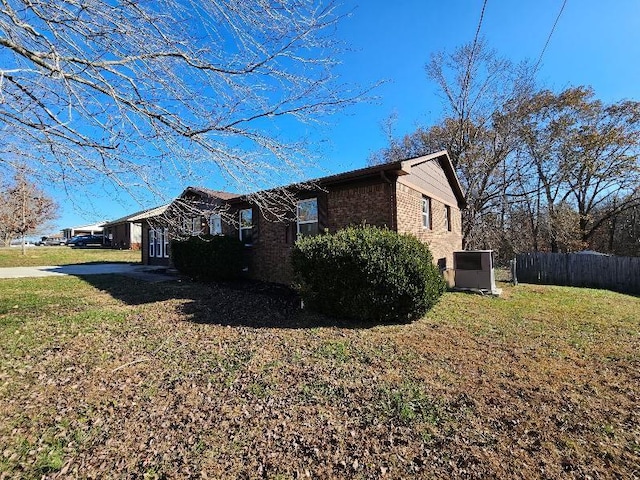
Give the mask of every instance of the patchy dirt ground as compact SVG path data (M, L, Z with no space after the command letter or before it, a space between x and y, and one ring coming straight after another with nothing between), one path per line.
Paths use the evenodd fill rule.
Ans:
M362 325L324 318L299 310L296 298L287 291L254 285L212 286L183 283L149 285L114 275L86 279L37 279L0 283L0 478L590 478L632 478L640 476L640 299L604 291L532 286L506 287L501 299L449 293L426 318L408 325Z

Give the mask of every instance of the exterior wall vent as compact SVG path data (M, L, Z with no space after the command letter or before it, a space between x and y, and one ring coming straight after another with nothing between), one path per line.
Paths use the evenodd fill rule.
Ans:
M474 250L470 251L458 251L454 253L455 288L462 290L469 290L496 295L500 294L501 290L496 288L492 257L492 250Z

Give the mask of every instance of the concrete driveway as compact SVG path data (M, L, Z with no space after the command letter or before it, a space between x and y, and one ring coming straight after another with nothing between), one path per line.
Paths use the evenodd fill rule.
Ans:
M178 278L175 274L167 273L166 267L127 264L123 263L103 263L99 264L84 264L57 266L19 267L0 268L0 278L18 278L41 277L71 275L76 276L109 274L118 274L154 283L175 280Z

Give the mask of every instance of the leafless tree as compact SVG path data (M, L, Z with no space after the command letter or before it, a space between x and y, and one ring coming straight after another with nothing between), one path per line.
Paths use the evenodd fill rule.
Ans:
M485 247L489 234L486 228L493 228L495 214L503 225L508 197L517 194L511 187L520 168L515 163L514 153L517 145L517 118L520 102L529 96L533 88L532 72L525 64L517 65L499 56L480 40L465 45L448 54L443 52L433 55L427 67L427 74L436 84L443 99L444 112L442 121L431 127L422 127L401 139L391 141L389 147L371 156L370 163L379 163L418 156L436 150L447 149L461 181L467 202L467 207L463 214L463 246L468 247ZM490 217L490 226L483 221Z
M333 33L343 14L332 1L302 0L139 0L0 0L0 162L24 163L40 171L42 176L65 185L108 180L109 186L134 192L144 185L160 196L169 182L193 183L218 175L233 190L252 191L288 182L309 158L304 139L291 133L296 125L314 122L363 97L363 91L351 91L334 74L341 48Z
M607 105L594 98L594 92L587 87L568 88L558 94L548 91L537 92L525 105L520 134L526 154L530 156L537 174L534 181L538 183L543 194L543 204L550 221L550 239L552 251L558 251L560 238L565 237L562 243L567 244L568 238L574 236L574 241L586 246L596 231L604 224L624 211L638 206L638 193L640 189L640 166L639 159L640 135L640 102L624 101ZM573 222L567 221L569 209L575 213Z
M57 204L31 181L29 181L24 170L20 170L15 176L12 183L3 182L3 187L0 193L0 232L4 244L9 245L12 240L19 237L22 239L22 253L24 256L25 237L35 233L49 221L57 217Z

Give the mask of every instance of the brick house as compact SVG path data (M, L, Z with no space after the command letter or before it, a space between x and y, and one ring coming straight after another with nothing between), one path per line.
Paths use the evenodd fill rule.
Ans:
M157 207L141 211L103 224L103 233L106 240L112 248L138 250L142 249L142 221L148 218L157 216L163 213L169 205L164 205Z
M170 265L170 237L176 229L189 234L211 233L238 236L247 246L249 275L253 278L276 283L289 283L292 275L289 259L289 253L299 234L313 234L327 230L333 232L346 226L366 224L389 228L400 233L411 233L429 245L435 261L443 268L453 267L453 252L462 248L461 210L465 205L463 193L447 152L443 151L430 155L361 169L321 178L304 185L292 185L254 195L285 192L288 204L279 209L259 206L252 199L256 197L214 191L192 187L187 188L167 211L179 220L170 226L160 218L143 223L143 264Z

